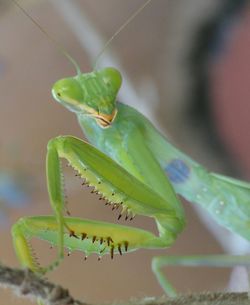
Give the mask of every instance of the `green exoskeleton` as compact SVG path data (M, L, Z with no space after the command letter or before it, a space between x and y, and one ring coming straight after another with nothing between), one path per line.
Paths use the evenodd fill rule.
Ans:
M88 255L96 252L100 257L106 254L113 256L143 248L147 249L164 248L171 246L185 226L185 216L177 193L189 201L203 206L216 220L220 224L250 241L250 184L224 176L210 172L173 146L144 116L135 109L117 101L117 95L122 83L122 75L114 68L109 67L88 73L81 73L78 67L76 76L62 79L53 84L52 94L56 101L75 114L81 128L88 139L89 143L72 136L60 136L49 141L47 155L47 182L51 205L54 212L54 216L38 216L21 218L12 228L14 246L21 265L41 274L56 267L64 255L64 248L83 251ZM137 214L154 218L159 232L157 236L144 230L127 226L86 219L64 216L65 208L60 161L64 157L92 189L115 208L121 208L119 217L132 218ZM154 257L152 267L165 293L175 297L176 292L163 274L161 268L166 265L177 265L196 266L200 265L223 266L233 266L237 264L250 265L250 256L204 256ZM33 257L29 241L34 236L57 246L59 256L50 266L41 268Z

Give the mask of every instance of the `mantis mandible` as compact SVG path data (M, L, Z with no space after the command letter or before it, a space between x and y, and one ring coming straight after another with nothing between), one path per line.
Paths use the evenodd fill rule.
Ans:
M52 88L52 95L57 102L76 115L79 125L90 143L72 136L61 136L51 139L48 144L46 166L48 191L54 216L45 216L23 217L12 228L13 241L16 253L22 265L41 275L54 269L64 257L64 248L82 251L89 255L96 252L100 257L108 253L112 259L114 255L134 251L141 248L147 249L166 248L172 245L185 226L185 218L178 194L191 202L198 204L208 211L219 224L250 241L250 184L242 181L210 172L176 148L153 126L150 121L134 108L118 102L116 98L122 83L122 76L116 68L109 67L83 74L76 64L77 75L57 81ZM130 219L137 215L152 217L155 221L159 232L158 236L144 230L132 227L80 218L64 216L65 202L60 161L64 157L84 180L103 199L114 208L121 209L118 219L122 217ZM152 269L166 294L174 297L177 293L162 272L162 267L170 265L231 267L238 264L250 265L250 256L215 255L213 256L167 256L155 257L152 262ZM35 236L58 247L57 259L46 267L40 267L33 256L29 239Z

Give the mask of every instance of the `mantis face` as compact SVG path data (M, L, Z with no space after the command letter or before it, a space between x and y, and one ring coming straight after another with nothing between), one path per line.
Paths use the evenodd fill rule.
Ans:
M106 127L110 126L115 117L117 112L116 105L116 97L122 82L122 78L120 72L113 68L106 68L89 73L81 74L74 77L66 78L59 80L53 85L52 92L53 97L61 104L71 111L76 113L90 116L96 119L97 123L102 127Z

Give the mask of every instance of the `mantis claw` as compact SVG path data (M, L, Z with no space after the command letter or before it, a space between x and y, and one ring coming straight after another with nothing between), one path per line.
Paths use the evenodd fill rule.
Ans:
M114 255L114 246L111 246L110 251L111 259L113 259Z
M81 240L85 240L83 239L87 238L87 234L86 233L82 233L81 236Z
M118 244L118 250L120 254L121 255L122 255L121 244Z
M101 251L100 249L100 254L102 254L106 249L106 245Z
M111 237L109 237L108 236L107 241L108 246L110 246L110 242L113 243L113 241Z
M126 253L128 250L128 242L126 241L124 242L125 248Z
M70 229L69 237L73 237L79 239L79 238L72 229L71 231Z

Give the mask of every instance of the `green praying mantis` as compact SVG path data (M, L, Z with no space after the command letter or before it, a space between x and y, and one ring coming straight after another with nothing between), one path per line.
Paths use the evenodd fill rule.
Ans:
M89 142L84 141L73 136L61 136L51 139L48 144L46 166L48 192L54 215L46 216L23 217L13 225L12 232L14 247L21 265L28 268L41 275L56 268L64 256L64 248L86 252L86 256L95 253L101 256L108 254L113 258L116 254L122 254L140 249L158 249L170 247L185 227L185 215L178 194L191 202L202 206L218 223L250 241L250 184L242 181L210 172L175 147L152 125L150 121L135 109L117 101L117 95L122 83L122 77L119 71L111 66L84 74L71 58L76 67L77 75L57 81L52 88L52 95L57 102L76 115L79 124ZM120 209L118 220L122 217L130 220L136 215L142 215L154 218L159 235L138 228L87 219L65 216L65 199L63 189L63 174L61 168L61 159L66 159L71 167L84 179L84 183L92 187L92 192L96 193L115 209ZM167 256L155 257L152 262L152 269L166 294L172 297L176 296L176 291L162 272L162 267L170 265L231 267L237 265L250 265L250 256L216 255L212 256ZM58 247L57 259L48 266L40 267L33 255L29 240L34 237L38 238Z

